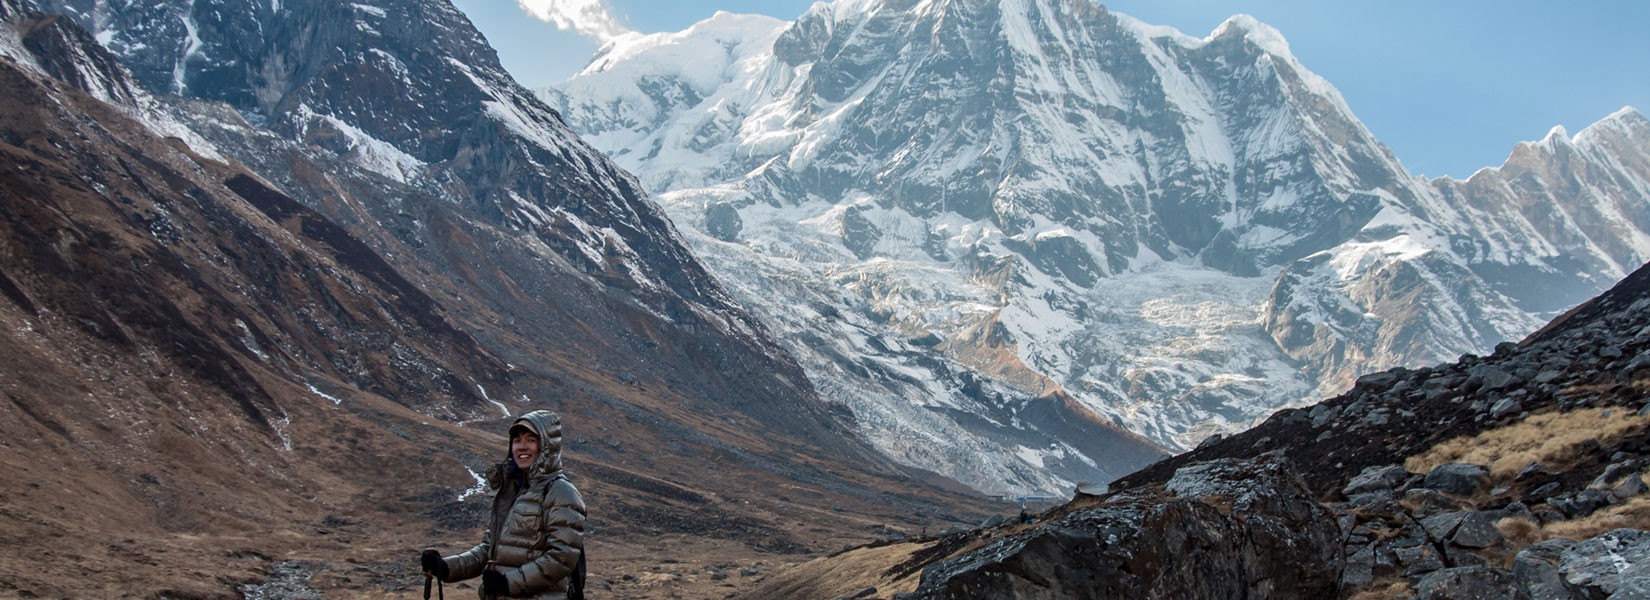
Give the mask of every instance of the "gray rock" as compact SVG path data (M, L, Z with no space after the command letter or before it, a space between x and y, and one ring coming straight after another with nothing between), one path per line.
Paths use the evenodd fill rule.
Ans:
M1487 512L1473 512L1467 514L1461 521L1454 534L1448 541L1463 548L1479 549L1491 547L1503 541L1503 537L1494 524L1495 518Z
M1351 546L1347 548L1349 552L1342 575L1341 583L1344 588L1353 589L1368 585L1374 581L1375 551L1371 545L1358 546L1355 551Z
M1404 577L1412 580L1420 576L1445 568L1444 564L1440 558L1434 554L1429 553L1414 563L1407 566L1403 574Z
M1445 493L1461 496L1468 496L1473 494L1488 481L1488 472L1483 466L1466 463L1449 463L1436 467L1427 473L1423 486Z
M1383 490L1391 490L1406 478L1408 472L1398 465L1388 465L1384 466L1374 466L1366 468L1358 475L1348 482L1342 491L1343 495L1349 498L1358 494Z
M1523 409L1522 405L1516 400L1509 398L1496 402L1490 409L1490 415L1492 418L1499 419L1508 415L1521 412Z
M919 585L909 598L1263 598L1331 598L1339 591L1344 562L1335 516L1322 506L1281 458L1265 457L1249 461L1219 460L1181 468L1165 487L1174 498L1151 486L1119 492L1106 504L1079 510L924 567ZM1034 592L1024 586L1036 581Z
M1639 475L1634 475L1629 477L1622 483L1612 490L1612 495L1618 499L1622 500L1641 495L1650 489Z
M1436 515L1422 519L1421 524L1429 539L1436 541L1446 541L1452 537L1467 515L1467 511L1455 511Z
M1311 409L1309 413L1312 423L1314 427L1322 427L1326 424L1335 420L1339 417L1341 410L1337 407L1331 406L1324 404L1318 404Z
M1469 370L1468 378L1465 385L1468 390L1479 389L1486 391L1500 390L1521 383L1512 375L1495 366L1481 364Z
M1539 501L1545 501L1549 502L1563 487L1557 482L1550 482L1534 489L1528 494L1527 498Z
M1640 576L1638 577L1626 578L1606 600L1650 600L1650 577Z
M1513 574L1504 570L1480 566L1441 569L1427 575L1416 585L1415 591L1417 600L1529 600L1530 596L1518 585Z
M728 203L716 203L707 207L704 214L706 232L717 239L727 242L734 242L738 240L743 228L743 223L736 207Z
M1356 388L1360 388L1378 392L1387 389L1399 380L1400 374L1394 371L1387 371L1385 372L1375 373L1359 377L1354 384Z
M1572 596L1565 585L1559 572L1560 553L1576 543L1572 540L1559 538L1531 544L1519 552L1514 558L1513 571L1515 579L1529 593L1532 600L1571 600Z
M1630 591L1640 587L1636 582L1650 577L1650 530L1618 529L1575 544L1560 553L1559 572L1565 584L1581 598L1607 598L1620 591ZM1633 581L1631 586L1623 585Z
M1630 474L1638 471L1638 461L1634 460L1622 460L1624 461L1614 462L1605 468L1605 470L1592 482L1592 487L1609 487L1615 482Z
M1475 551L1452 546L1450 546L1445 549L1447 562L1455 567L1465 567L1488 566L1488 559Z
M1398 512L1401 508L1397 503L1394 493L1389 490L1381 490L1372 492L1362 493L1349 498L1349 505L1367 512L1377 514L1389 514Z
M1442 511L1454 510L1458 508L1455 501L1435 490L1424 488L1416 488L1405 492L1403 501L1405 505L1409 506L1422 517L1434 515Z

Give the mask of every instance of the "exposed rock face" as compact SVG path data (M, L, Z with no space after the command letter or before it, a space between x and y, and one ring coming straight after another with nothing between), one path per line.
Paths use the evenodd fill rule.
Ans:
M679 399L703 414L749 416L811 443L833 446L872 463L888 463L841 435L848 414L821 400L794 360L704 269L663 214L631 176L577 138L554 112L509 78L479 34L449 2L418 0L366 2L214 0L127 4L82 0L45 0L36 4L91 32L148 89L159 94L161 107L205 145L253 170L267 185L335 222L434 297L452 306L452 318L515 367L557 379L543 357L604 373L600 380L681 390ZM504 403L540 399L535 390L493 387L490 395Z
M1035 525L999 525L918 542L907 561L889 566L879 589L910 590L909 598L964 598L1385 597L1583 600L1638 597L1650 582L1643 474L1650 460L1650 265L1645 265L1604 294L1560 317L1522 342L1500 344L1492 355L1416 370L1400 369L1364 376L1351 391L1308 409L1283 410L1250 431L1219 439L1120 479L1099 496L1083 496L1040 516ZM1321 558L1328 567L1317 569L1279 561L1286 558L1315 564ZM1518 401L1520 411L1496 410L1506 398ZM749 598L774 598L759 587ZM829 564L810 566L811 572L827 572ZM921 571L920 582L900 577Z
M239 585L287 573L270 558L292 554L364 565L335 583L345 595L382 593L408 574L407 534L460 539L484 521L486 499L472 477L501 456L501 420L531 408L552 408L566 417L570 461L609 541L672 530L780 555L808 550L773 521L732 496L794 484L803 498L783 501L787 529L797 505L868 507L888 515L943 514L930 501L967 503L954 484L900 469L854 437L785 355L701 268L632 179L573 138L550 111L508 80L465 22L446 2L88 2L70 16L32 13L30 3L0 0L0 361L0 528L8 545L39 551L0 554L0 596L114 597L140 588L167 597L225 597ZM183 81L172 89L203 97L158 96L137 82ZM180 47L170 71L150 61ZM170 37L198 33L200 48ZM116 58L132 60L137 79Z
M1339 529L1331 512L1318 505L1291 468L1272 458L1250 461L1215 461L1186 467L1160 488L1141 489L1108 497L1096 506L1066 510L1026 531L1002 537L978 549L925 567L920 588L897 598L1112 598L1213 599L1236 598L1319 598L1332 596L1338 588L1342 564Z
M862 431L887 454L986 489L1057 489L1127 473L1140 452L1085 453L1069 438L1048 438L1020 405L1056 389L1105 420L1173 450L1190 449L1210 435L1241 430L1276 409L1341 392L1367 372L1440 363L1528 334L1568 305L1596 294L1650 257L1650 121L1627 109L1573 137L1552 137L1470 182L1430 181L1409 174L1275 30L1246 17L1233 18L1202 39L1145 24L1085 0L848 1L819 5L792 23L725 13L682 31L614 43L573 79L540 92L579 131L653 190L707 263L797 357L824 395L851 408ZM829 308L830 320L795 314L797 304ZM945 343L920 348L900 342L933 336ZM729 236L729 210L738 212L739 234Z

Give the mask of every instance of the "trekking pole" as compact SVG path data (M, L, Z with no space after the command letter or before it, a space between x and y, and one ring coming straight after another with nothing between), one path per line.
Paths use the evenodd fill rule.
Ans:
M432 579L436 579L432 575L426 574L425 578L423 596L424 600L430 600L431 583ZM438 598L440 600L444 600L444 591L440 583L437 581L436 586Z

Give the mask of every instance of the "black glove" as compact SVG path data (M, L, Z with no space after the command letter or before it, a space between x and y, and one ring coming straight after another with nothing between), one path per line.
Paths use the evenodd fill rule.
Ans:
M424 572L431 575L444 582L446 581L448 573L448 568L445 562L437 551L432 549L426 549L421 555L421 565Z
M482 577L482 591L486 594L492 596L506 596L510 593L508 581L505 575L495 570L490 569L483 572Z

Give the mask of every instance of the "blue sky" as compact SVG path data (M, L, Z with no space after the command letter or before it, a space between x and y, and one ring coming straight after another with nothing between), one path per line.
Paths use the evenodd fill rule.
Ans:
M1347 0L1119 0L1102 2L1108 8L1202 38L1230 15L1245 12L1282 31L1299 61L1337 86L1357 116L1416 174L1464 178L1480 167L1500 165L1517 142L1540 139L1555 125L1565 126L1571 134L1629 104L1650 115L1650 2L1634 0L1567 2L1524 0ZM582 67L597 47L595 40L531 16L514 0L454 0L498 50L504 66L524 84L534 88L564 79ZM622 27L641 32L679 31L719 10L796 19L814 2L797 0L605 0L605 9ZM595 0L527 0L550 10L599 2Z

